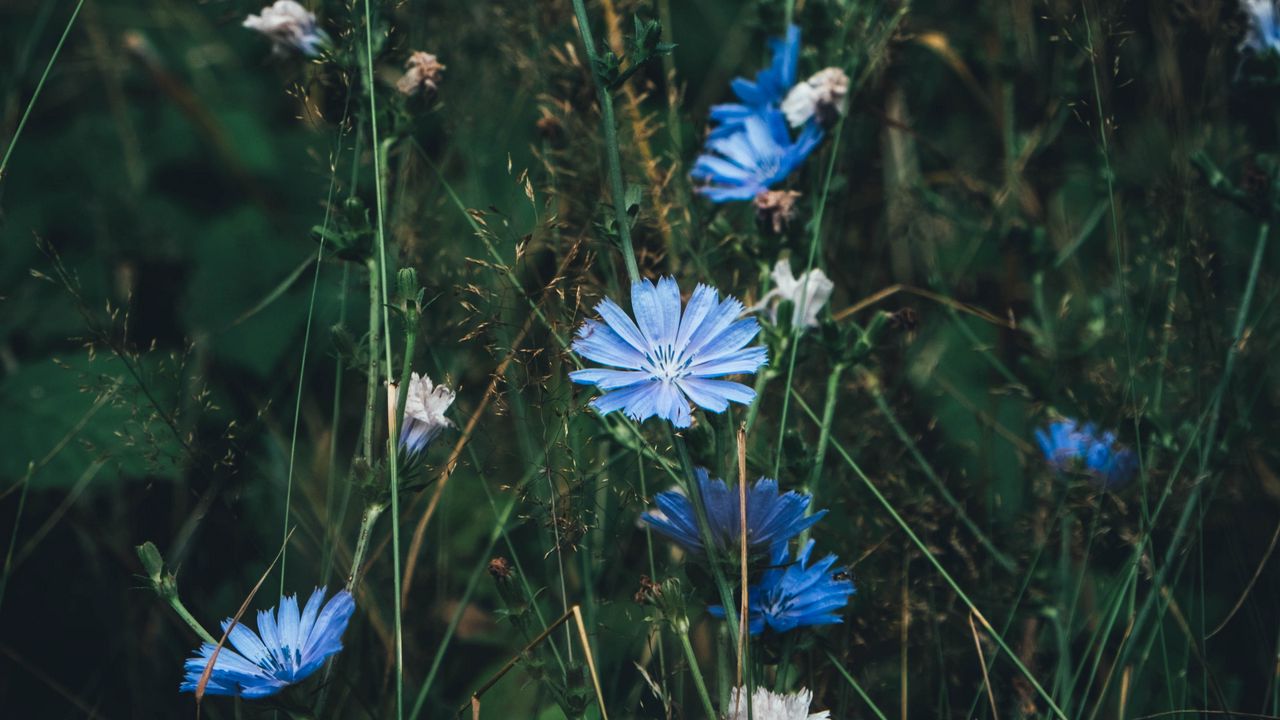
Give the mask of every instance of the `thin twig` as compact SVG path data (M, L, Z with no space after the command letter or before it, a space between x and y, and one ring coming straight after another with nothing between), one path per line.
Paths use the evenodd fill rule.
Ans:
M1280 540L1280 524L1278 524L1269 545L1251 579L1232 608L1218 626L1204 637L1205 641L1219 633L1230 621L1242 606L1262 572L1277 544L1277 540Z
M974 643L980 662L980 666L982 670L983 680L985 686L994 720L998 720L998 711L988 673L986 660L977 629L973 621L973 613L971 612L968 617L968 622L971 629L972 636Z
M600 709L602 720L608 720L608 716L594 658L579 605L574 605L571 609L583 648L583 652L589 669Z
M230 632L236 627L241 617L247 610L253 599L282 556L290 538L294 532L292 528L286 535L280 550L249 593L223 632L208 660L195 689L195 698L197 705L197 719L199 715L199 709L205 693L206 686L210 679L220 652L226 642Z
M561 616L531 641L518 653L510 658L504 665L476 690L470 696L467 703L460 707L455 716L460 715L474 707L478 707L479 698L495 685L529 653L548 638L557 628L564 624L573 616L577 605Z

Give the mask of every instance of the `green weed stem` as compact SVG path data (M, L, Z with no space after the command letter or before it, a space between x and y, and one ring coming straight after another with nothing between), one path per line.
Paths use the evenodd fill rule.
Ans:
M10 158L28 120L36 102L42 91L46 81L79 14L85 0L79 0L69 19L49 60L25 109L17 127L0 162L0 181L3 181Z
M634 284L641 281L630 234L630 219L627 212L616 123L612 96L598 73L599 60L583 0L572 0L580 36L583 42L587 59L588 70L595 86L601 107L603 132L605 144L609 179L619 240L630 283Z
M838 441L833 441L832 445L865 486L916 546L957 596L974 614L998 646L1046 703L1060 720L1069 720L1053 699L1005 641L989 623L981 612L941 564L927 546L915 533ZM799 394L791 390L798 404L815 424L821 421Z
M387 380L391 380L392 366L392 352L389 332L385 219L385 179L383 175L389 154L389 144L395 140L389 137L386 144L379 140L376 86L373 69L373 48L371 6L373 0L364 0L365 42L365 90L369 101L371 141L375 151L373 156L376 206L377 268L381 287L380 298L383 325L386 331L383 335ZM389 438L387 456L389 471L392 526L393 582L394 586L393 607L394 621L396 718L402 718L404 709L403 640L401 608L399 515L398 460L394 438ZM376 377L371 377L370 382L376 390Z
M697 693L708 718L716 718L717 716L704 680L699 668L697 659L689 637L689 627L688 620L684 619L681 627L677 628L675 633L679 640L691 672Z
M860 685L843 666L843 665L830 651L824 651L832 664L845 679L854 690L873 712L879 720L888 720L885 715L874 702Z
M952 494L933 469L910 436L898 421L879 389L877 380L868 376L864 384L880 412L911 455L927 478L969 531L991 555L1006 571L1012 572L1017 568L1012 559L999 550L995 545L968 515L956 497Z
M725 620L731 630L732 637L736 647L738 636L738 615L732 592L719 562L719 550L712 535L702 492L683 437L671 430L671 426L667 425L672 443L676 450L683 470L686 492L692 503L706 555L706 561L712 573L725 613Z

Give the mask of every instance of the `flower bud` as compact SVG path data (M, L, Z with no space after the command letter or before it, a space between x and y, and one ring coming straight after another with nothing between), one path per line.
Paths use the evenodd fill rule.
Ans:
M434 54L420 51L414 51L406 62L406 72L397 83L397 90L402 94L409 97L421 95L425 99L429 100L434 98L438 91L442 76L446 66L440 63Z

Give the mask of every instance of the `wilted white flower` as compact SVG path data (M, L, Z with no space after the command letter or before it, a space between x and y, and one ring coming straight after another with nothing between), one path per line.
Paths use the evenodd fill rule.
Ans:
M435 437L445 428L452 427L452 423L444 414L455 399L455 392L443 385L435 386L430 378L415 372L411 376L406 397L404 417L399 440L399 447L406 456L413 456L424 450ZM395 425L398 386L391 383L388 387L389 424Z
M1277 16L1275 0L1241 0L1241 6L1248 16L1248 27L1245 35L1240 44L1240 50L1249 49L1258 53L1280 49L1280 25L1277 21Z
M849 78L841 68L829 67L815 74L806 80L796 84L788 93L781 105L781 109L792 126L799 127L814 117L823 125L830 125L846 110L849 85Z
M407 96L414 96L420 93L429 98L436 93L446 66L440 63L434 54L420 51L414 51L406 62L406 72L397 83L397 90Z
M789 260L778 260L770 274L775 286L755 305L751 308L754 312L767 309L771 322L777 324L777 306L784 301L790 301L793 307L792 326L798 328L809 328L817 326L817 315L830 298L834 289L834 284L821 269L815 268L797 277L793 275Z
M810 714L809 710L812 700L812 692L803 688L792 694L777 694L758 686L751 695L751 717L755 720L829 720L831 711L822 711ZM744 689L740 687L732 690L724 720L748 720L748 709Z
M326 33L318 27L315 14L293 0L278 0L273 4L263 8L260 15L249 15L243 23L243 27L259 32L272 39L274 51L279 54L287 54L291 49L309 57L318 57L325 46L329 45L330 39Z

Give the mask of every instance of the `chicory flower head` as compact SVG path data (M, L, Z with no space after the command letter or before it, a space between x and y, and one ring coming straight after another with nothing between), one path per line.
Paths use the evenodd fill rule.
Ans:
M452 422L444 415L456 397L456 393L443 385L435 385L429 377L413 372L407 390L403 420L398 444L403 454L410 458L420 454L441 431L452 426ZM388 388L388 401L389 423L395 425L398 386L392 383Z
M851 580L841 577L842 572L831 570L837 559L835 555L829 554L814 564L807 566L815 541L809 540L792 562L787 543L779 543L773 547L772 566L764 572L759 584L748 588L748 623L750 635L760 634L767 627L779 633L787 632L798 627L824 625L844 622L837 611L846 606L855 589ZM723 608L717 605L707 608L712 615L723 618L725 614Z
M753 720L829 720L830 710L809 714L812 699L812 691L802 688L795 693L789 694L774 693L763 687L757 686L751 695L750 714ZM732 690L728 706L725 709L725 720L748 720L748 707L745 687L739 687Z
M796 139L792 139L784 115L777 109L767 109L760 113L746 116L727 134L713 134L707 141L706 152L698 157L690 174L693 179L708 183L696 190L715 203L750 200L781 182L804 162L821 141L823 132L817 124L807 124Z
M829 300L834 289L834 284L821 269L815 268L796 277L792 271L789 260L783 259L777 261L771 275L774 286L751 310L756 311L767 310L771 322L776 325L778 305L785 301L789 301L793 308L791 321L792 327L806 329L818 326L817 315Z
M1277 16L1276 0L1241 0L1241 6L1248 17L1248 26L1245 35L1240 44L1241 51L1247 49L1259 54L1274 50L1280 50L1280 20Z
M753 373L767 362L767 349L761 346L745 347L760 331L755 318L739 318L745 307L736 297L719 300L716 289L699 284L682 311L680 290L674 278L664 276L655 284L644 279L633 284L631 292L635 323L613 300L606 298L595 307L603 321L588 320L579 328L572 349L582 357L611 367L571 371L572 382L594 385L605 393L590 403L602 415L619 410L639 422L656 415L683 429L692 423L690 402L714 413L724 412L732 401L746 405L754 399L755 391L741 383L719 379L730 374Z
M740 76L731 81L731 89L740 102L714 105L710 113L711 120L719 124L712 134L712 138L730 134L748 117L759 114L769 109L776 109L796 81L800 38L800 32L798 26L790 25L784 38L771 38L767 42L773 57L769 66L757 73L754 82Z
M273 50L278 54L286 54L290 51L295 51L312 58L320 56L324 48L332 44L329 36L318 27L315 14L293 0L278 0L274 4L264 7L259 15L250 15L243 21L243 27L260 32L273 41Z
M746 492L746 536L749 547L772 547L778 543L785 543L816 523L828 512L824 509L805 516L813 497L793 491L780 493L775 479L761 478ZM718 552L735 552L740 547L742 531L738 488L729 488L722 479L710 479L707 469L697 467L695 471L712 539ZM659 493L654 500L658 507L643 514L642 519L655 530L693 553L704 553L705 549L692 502L684 493L672 490Z
M317 588L300 612L296 596L282 596L277 614L275 610L258 611L257 633L238 622L229 632L228 641L219 651L204 692L208 695L232 695L251 699L267 697L310 676L331 656L342 650L341 638L355 609L354 599L347 591L341 590L325 603L325 589ZM194 692L215 650L215 645L205 642L185 664L185 678L179 692ZM229 617L221 623L224 633L232 621Z
M1064 419L1050 424L1047 430L1036 430L1036 439L1049 465L1059 472L1083 472L1097 479L1104 487L1113 488L1125 483L1136 468L1136 458L1133 451L1120 445L1112 432L1099 433L1092 422L1081 426L1074 419Z

